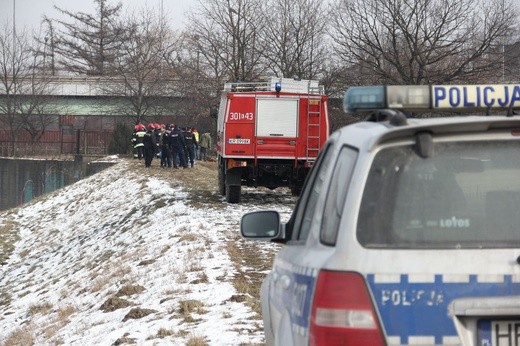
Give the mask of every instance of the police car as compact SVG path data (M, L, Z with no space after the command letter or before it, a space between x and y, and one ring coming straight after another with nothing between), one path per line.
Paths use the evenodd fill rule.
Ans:
M289 221L282 224L278 211L268 210L245 214L241 221L241 235L246 238L284 243L261 287L261 300L266 343L273 345L520 345L520 117L514 115L520 108L520 85L393 86L351 87L344 96L344 107L347 112L370 112L369 120L347 126L330 136L309 175ZM409 117L421 111L436 113L443 110L454 112L470 111L479 115L421 118Z

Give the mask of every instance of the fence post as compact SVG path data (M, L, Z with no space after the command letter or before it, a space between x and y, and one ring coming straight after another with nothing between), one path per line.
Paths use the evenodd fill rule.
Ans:
M76 155L79 155L80 153L80 131L78 128L76 138Z

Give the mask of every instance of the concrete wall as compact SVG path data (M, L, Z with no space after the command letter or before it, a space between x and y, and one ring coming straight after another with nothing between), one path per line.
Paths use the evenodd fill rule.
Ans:
M111 163L85 163L82 161L67 161L49 160L0 158L0 210L4 210L18 206L46 193L52 192L64 186L68 185L77 181L88 175L95 173L111 165Z

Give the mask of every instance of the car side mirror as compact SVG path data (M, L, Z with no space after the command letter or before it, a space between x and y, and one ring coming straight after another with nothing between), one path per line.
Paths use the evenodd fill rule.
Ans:
M246 238L269 240L279 237L281 227L280 222L280 214L276 211L255 211L243 215L240 224L241 235Z

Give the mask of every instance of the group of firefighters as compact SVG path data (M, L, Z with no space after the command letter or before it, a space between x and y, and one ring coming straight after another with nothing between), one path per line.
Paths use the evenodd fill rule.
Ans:
M145 167L150 167L154 157L160 158L160 166L164 168L169 167L177 168L181 167L185 168L194 167L195 160L202 160L206 161L209 159L208 152L211 147L212 141L210 134L207 131L200 135L197 129L193 128L182 128L177 125L171 124L167 126L164 124L150 123L146 127L142 124L135 125L131 140L134 150L134 158L139 159L144 158L145 163Z

